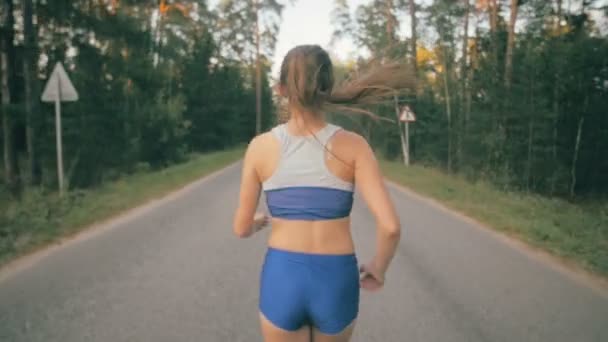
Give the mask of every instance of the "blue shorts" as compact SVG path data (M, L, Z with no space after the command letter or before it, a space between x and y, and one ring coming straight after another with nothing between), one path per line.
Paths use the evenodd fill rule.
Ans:
M359 273L357 261L355 254L341 255L330 255L299 253L269 248L266 255L261 275L259 308L262 314L277 327L289 331L295 331L305 325L314 326L324 334L333 335L340 333L352 323L357 317L359 304Z

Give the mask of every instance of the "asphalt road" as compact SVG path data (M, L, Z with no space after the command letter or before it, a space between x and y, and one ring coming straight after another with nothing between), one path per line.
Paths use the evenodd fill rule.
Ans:
M120 341L260 341L257 317L258 276L265 248L266 232L247 240L239 240L232 235L230 224L238 189L239 169L236 165L175 195L107 224L93 229L78 238L0 272L0 341L42 341L47 342ZM547 263L498 238L495 234L392 187L391 192L401 216L404 230L402 244L388 275L386 288L378 294L363 293L359 321L353 341L509 341L542 341L555 342L608 341L608 297ZM353 213L354 235L360 261L372 256L374 245L374 223L363 202L357 199Z

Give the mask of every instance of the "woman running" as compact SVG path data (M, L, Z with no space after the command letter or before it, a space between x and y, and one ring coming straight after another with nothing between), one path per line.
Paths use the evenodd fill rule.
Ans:
M289 121L252 140L245 155L242 175L239 206L234 217L234 233L241 238L249 237L271 221L272 227L261 277L259 305L262 332L266 342L316 342L349 341L357 318L359 303L359 288L374 291L383 287L386 272L400 240L400 223L386 189L374 153L365 139L358 135L326 122L323 111L331 107L338 108L373 103L383 98L392 99L396 91L411 83L398 68L380 69L334 90L334 78L331 60L327 52L317 45L297 46L289 52L282 63L278 93L289 101ZM377 250L373 260L359 267L350 230L350 214L353 203L353 191L356 186L377 221ZM255 214L262 188L264 190L271 219L264 214Z

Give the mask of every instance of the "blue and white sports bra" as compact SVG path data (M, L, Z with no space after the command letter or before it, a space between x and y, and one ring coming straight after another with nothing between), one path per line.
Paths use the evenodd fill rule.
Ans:
M266 197L268 209L273 217L290 220L308 220L308 221L337 219L349 216L353 205L353 193L354 185L337 177L327 168L325 160L325 147L334 134L339 131L340 127L329 124L322 129L313 136L293 136L288 133L286 123L273 128L272 133L280 142L281 152L277 168L272 176L262 184Z

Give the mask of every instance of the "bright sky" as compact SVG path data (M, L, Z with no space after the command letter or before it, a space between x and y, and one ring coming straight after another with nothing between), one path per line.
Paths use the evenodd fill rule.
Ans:
M284 9L282 21L274 58L272 73L272 77L277 77L281 62L286 53L294 46L304 44L318 44L325 48L329 48L330 39L334 28L331 22L331 15L334 5L334 0L297 0L294 5L289 5ZM340 59L346 59L350 57L356 56L361 53L350 39L342 39L330 52ZM370 0L348 0L352 14L359 5L369 3ZM406 15L401 26L402 33L406 36L409 36L409 19ZM219 0L209 0L209 6L215 6ZM598 3L605 5L608 4L608 0L603 0ZM419 0L418 3L422 2L424 3L429 0ZM424 30L424 27L419 27L419 30Z
M331 22L331 13L333 9L334 2L330 0L299 0L292 6L287 6L283 14L283 18L274 58L273 72L273 76L276 76L282 60L286 53L294 46L304 44L318 44L325 48L329 48L330 39L334 28ZM338 58L344 59L357 54L356 48L352 41L345 39L337 44L332 51ZM349 0L350 7L352 12L361 4L369 2L365 0Z
M335 2L331 0L297 0L294 5L289 5L284 9L280 31L274 57L272 75L277 77L281 62L286 53L294 46L304 44L317 44L328 49L333 29L331 22L331 13ZM345 39L337 44L332 52L340 59L344 59L357 54L356 48L354 44L351 40ZM350 9L353 13L358 6L369 2L369 0L349 0ZM215 6L220 0L209 0L208 5Z

